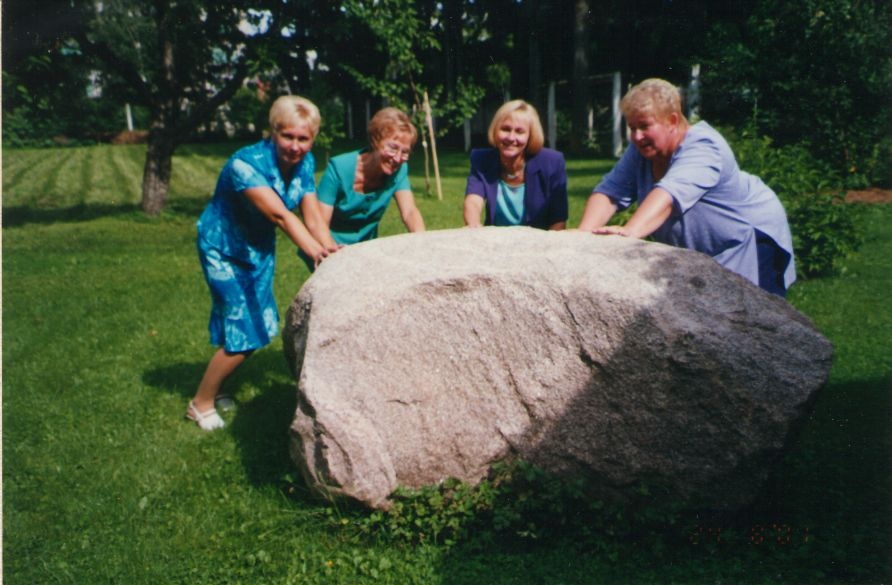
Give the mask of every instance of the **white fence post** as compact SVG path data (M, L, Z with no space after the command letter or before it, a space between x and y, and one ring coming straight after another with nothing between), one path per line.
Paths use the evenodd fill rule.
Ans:
M621 73L617 71L613 75L612 103L613 123L613 153L616 158L621 157L623 149L622 132L622 115L620 111L621 77Z
M591 143L594 137L594 108L590 103L587 110L587 140Z
M132 114L131 107L129 103L125 103L125 113L127 126L127 130L132 132L134 129Z
M550 148L555 149L557 148L556 138L557 132L556 110L555 103L555 82L553 81L549 83L548 92L548 139Z
M347 103L347 135L350 140L354 139L353 114L352 101L348 100Z
M471 126L470 119L466 118L463 123L464 141L464 148L465 152L469 152L471 145Z
M691 78L687 93L687 114L689 119L693 122L699 120L700 98L700 64L693 64L691 72Z

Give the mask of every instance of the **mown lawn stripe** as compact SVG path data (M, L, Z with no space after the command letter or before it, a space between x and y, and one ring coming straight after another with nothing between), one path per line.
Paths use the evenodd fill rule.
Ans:
M3 201L4 207L19 206L30 204L38 204L44 196L44 187L47 181L48 169L55 169L58 165L57 156L61 149L38 149L34 150L21 150L9 151L4 154L4 164ZM20 163L12 162L12 168L18 169L7 175L6 169L9 159L15 160L20 159Z
M145 147L141 145L119 145L111 148L111 153L109 158L112 171L118 190L119 201L126 203L139 203L141 196L142 179L145 155Z
M89 164L88 158L92 147L75 147L62 150L66 155L58 165L54 166L50 173L47 173L43 188L44 206L49 207L70 207L83 204L90 191L90 184L82 184L81 167Z
M171 183L171 196L191 199L207 197L213 190L216 177L208 171L207 167L203 165L193 156L176 157L174 161Z
M79 172L76 174L79 179L79 183L76 187L77 192L82 193L80 203L89 203L92 201L102 201L105 199L101 181L101 170L96 167L101 164L102 157L98 156L103 148L102 146L82 150L83 156L79 165ZM70 188L74 189L75 185L71 185ZM72 172L72 178L76 175Z

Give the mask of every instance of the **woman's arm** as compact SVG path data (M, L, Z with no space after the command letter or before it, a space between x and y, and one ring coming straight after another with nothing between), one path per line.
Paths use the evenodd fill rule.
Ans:
M586 204L578 229L585 231L591 231L604 226L617 211L617 205L608 197L605 194L596 192L591 195Z
M668 192L661 188L655 188L649 193L629 220L624 226L608 226L595 229L594 234L614 234L637 238L643 238L648 236L658 229L671 215L673 207L673 198Z
M245 195L266 218L286 233L291 241L318 264L328 255L328 251L314 238L296 215L286 208L279 196L271 189L267 187L253 187L242 191Z
M481 216L485 203L483 196L476 194L469 194L465 196L463 207L463 214L464 222L467 227L481 227Z
M397 190L394 195L403 222L409 232L421 232L425 231L425 225L421 214L416 205L412 192L408 190Z
M336 252L340 247L333 239L329 228L333 208L326 205L328 213L323 213L322 206L315 193L308 193L303 196L300 205L302 215L307 228L313 237L325 247L330 252Z

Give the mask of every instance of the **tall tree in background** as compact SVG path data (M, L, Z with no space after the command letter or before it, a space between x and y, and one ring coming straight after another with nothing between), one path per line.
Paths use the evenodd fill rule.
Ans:
M126 81L132 90L131 99L149 108L150 120L148 144L142 184L142 208L148 215L157 215L164 207L170 183L173 152L183 142L240 88L256 55L256 49L268 34L272 12L239 9L243 2L188 0L155 0L149 3L132 0L106 0L102 2L84 2L82 6L87 27L75 34L80 48L103 63L106 69Z
M407 0L347 0L343 4L346 15L361 29L366 29L372 33L377 59L364 70L353 65L355 60L339 63L338 67L348 72L359 85L369 93L406 110L421 106L422 96L426 91L439 118L446 127L455 127L476 111L483 94L482 89L469 78L456 74L453 81L452 94L446 94L446 79L443 75L443 55L442 46L431 23L444 17L442 3L425 4ZM421 12L425 7L436 12Z
M892 126L892 4L881 0L799 0L787 3L760 0L752 13L737 26L715 27L709 39L705 61L703 110L706 116L740 126L753 122L758 131L774 138L778 144L806 143L814 153L861 185L879 181L892 183L890 130Z
M16 146L26 145L35 146L48 145L70 139L90 139L119 129L124 119L122 109L106 100L90 99L91 69L89 62L70 41L72 32L84 26L77 11L66 0L35 0L29 3L23 0L2 2L3 92L3 145Z
M582 150L584 133L588 126L588 110L590 105L589 78L589 53L590 49L589 38L590 23L589 19L591 13L588 0L576 0L574 4L573 49L573 72L571 84L572 90L572 130L570 144L571 150L578 152Z

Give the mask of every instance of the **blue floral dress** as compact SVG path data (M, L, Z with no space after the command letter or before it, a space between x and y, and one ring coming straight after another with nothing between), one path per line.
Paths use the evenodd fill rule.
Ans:
M278 168L275 144L268 139L238 150L227 162L220 174L213 197L197 222L197 245L200 262L212 297L212 306L209 324L210 342L230 352L243 352L266 346L278 332L279 315L273 294L276 228L243 193L247 188L268 187L275 191L289 210L295 208L305 194L315 192L315 162L312 153L307 153L295 169L287 186Z

